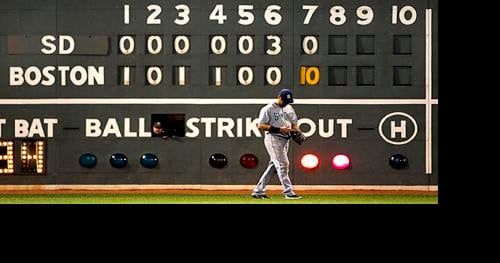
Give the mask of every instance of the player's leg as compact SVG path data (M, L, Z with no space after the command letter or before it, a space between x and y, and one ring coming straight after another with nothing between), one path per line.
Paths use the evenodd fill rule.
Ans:
M264 140L265 147L271 159L268 166L260 178L256 186L253 191L252 195L265 195L266 189L266 187L270 180L272 175L276 172L275 163L273 160L276 159L275 154L275 152L272 145L271 136L266 136Z
M266 191L266 187L268 184L271 178L271 177L276 171L274 164L272 161L270 161L268 166L260 178L256 186L253 191L253 194L264 195L265 195Z
M286 195L295 195L291 181L289 177L289 160L287 155L288 153L288 145L289 145L288 141L280 141L279 144L281 146L277 155L278 156L277 161L275 164L278 175L279 178L283 188L283 194Z

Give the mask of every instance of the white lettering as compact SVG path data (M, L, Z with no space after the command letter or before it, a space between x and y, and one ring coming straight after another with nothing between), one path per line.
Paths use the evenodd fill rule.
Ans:
M35 118L37 119L33 119L29 132L28 137L33 137L34 135L38 135L41 137L45 137L45 136L42 124L40 120L41 119Z
M55 135L53 135L53 131L54 125L58 123L58 119L44 119L44 123L47 124L47 137L51 138Z
M55 84L55 78L51 72L55 70L55 67L51 66L50 66L43 68L43 69L42 73L45 78L41 83L43 86L50 86Z
M113 134L117 137L122 137L118 124L115 118L109 118L107 122L103 132L102 135L102 137L108 137L108 135Z
M241 138L239 137L243 137L243 128L242 130L243 123L243 119L241 118L237 118L237 125L236 123L237 129L237 136L235 137Z
M14 121L15 131L15 136L16 138L21 137L27 137L29 132L29 123L27 120L21 119L17 119Z
M88 66L88 85L92 86L96 84L94 83L97 83L97 85L104 85L104 66L99 66L97 70L96 69L94 66L90 66L89 68Z
M9 85L12 86L19 86L24 84L23 71L24 70L20 67L10 67L10 73L9 77L10 81Z
M85 69L81 66L75 66L70 72L70 80L73 84L77 86L82 86L86 81L87 83L87 73ZM78 79L78 75L80 76Z
M347 130L348 127L347 126L348 124L352 124L352 119L337 119L337 124L340 124L341 126L341 138L346 138L348 137Z
M42 76L40 71L37 67L33 66L30 67L25 70L25 80L27 84L33 86L38 85L38 83L40 83ZM34 74L34 78L32 78L32 74Z
M250 137L252 136L252 132L256 137L262 137L262 135L260 131L257 127L257 126L259 122L258 118L252 120L252 118L246 118L246 137Z
M401 138L406 138L406 122L405 120L401 120L401 124L400 126L396 126L395 121L391 121L391 138L396 138L396 133L400 133L401 134Z
M231 118L219 118L218 122L217 123L217 136L219 137L223 137L223 133L226 132L229 138L230 137L231 138L235 136L231 130L234 128L235 123L234 122Z
M59 54L65 55L70 54L74 51L75 45L74 39L70 36L65 35L61 35L59 38ZM65 43L66 41L69 45L67 49L65 49Z
M86 137L98 137L100 136L102 132L100 128L101 124L101 122L97 119L86 119Z
M329 138L333 136L334 134L334 120L332 119L328 119L328 131L325 131L324 128L324 119L319 119L319 135L323 138Z
M205 123L205 137L207 137L208 138L212 136L211 133L212 126L210 126L214 123L216 123L217 119L215 118L201 118L201 122L204 123Z
M139 118L139 137L152 137L151 132L148 132L145 130L146 126L145 118Z
M186 129L187 127L188 131L186 131L186 137L191 138L197 137L198 136L200 132L198 127L195 126L195 123L199 123L201 119L197 118L190 118L186 123Z
M308 137L313 135L315 133L316 129L316 125L313 120L307 118L303 118L299 120L298 123L299 129L302 124L304 124L308 125L310 127L309 131L306 132L302 129L300 129L303 132L304 136Z
M131 132L130 128L130 118L125 118L124 121L124 137L137 137L137 132Z
M41 41L44 48L41 49L41 52L45 54L53 54L56 50L57 48L55 44L51 42L55 42L56 38L55 37L51 35L47 35L47 36L42 37Z
M71 70L69 66L59 66L58 68L61 73L61 86L66 86L66 75L67 71Z

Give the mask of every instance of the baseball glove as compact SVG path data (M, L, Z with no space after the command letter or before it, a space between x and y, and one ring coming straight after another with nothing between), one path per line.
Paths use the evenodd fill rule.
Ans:
M307 140L307 139L302 132L298 131L294 131L296 132L291 132L291 137L296 143L300 145Z

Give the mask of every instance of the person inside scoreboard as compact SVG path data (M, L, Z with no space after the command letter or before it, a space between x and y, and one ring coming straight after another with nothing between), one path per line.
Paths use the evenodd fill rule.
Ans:
M153 123L152 132L153 130L153 137L162 137L160 138L165 139L169 136L167 136L165 131L161 123L161 122L158 121Z

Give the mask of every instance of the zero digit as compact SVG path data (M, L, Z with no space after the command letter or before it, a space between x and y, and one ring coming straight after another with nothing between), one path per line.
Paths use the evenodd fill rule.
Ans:
M245 67L240 67L238 71L238 81L240 85L246 86L252 84L254 76L252 68L247 66L243 66ZM246 78L245 76L246 73Z
M189 37L188 39L188 37L184 35L179 35L181 36L176 36L174 40L174 49L177 54L185 54L189 51L190 47ZM181 42L182 42L184 47L182 49L181 46Z
M253 46L254 46L252 37L247 35L243 35L245 36L241 36L238 41L238 48L240 53L245 55L250 54L253 50ZM246 49L245 47L245 43L247 47Z
M279 67L269 67L266 71L266 80L267 84L274 86L279 85L281 82L282 74L281 76L281 71ZM273 79L273 74L273 72L275 76Z
M225 36L214 36L211 40L211 49L212 53L219 55L224 53L226 49L226 41L224 37Z
M131 36L121 36L119 42L119 48L121 53L127 55L128 55L134 52L135 46L135 42L133 37ZM127 43L128 43L128 48L124 45Z
M305 36L303 40L302 47L305 54L311 55L315 54L318 50L318 41L316 37L314 36ZM313 47L309 48L310 44Z

